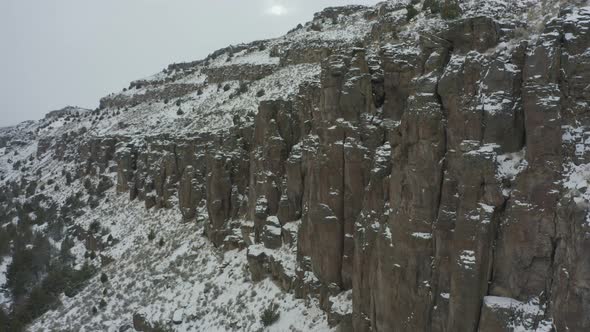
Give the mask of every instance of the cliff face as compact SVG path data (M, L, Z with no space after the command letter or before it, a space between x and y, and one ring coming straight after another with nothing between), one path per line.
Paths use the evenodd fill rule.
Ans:
M441 1L442 19L428 4L416 3L419 14L411 19L406 2L386 2L373 7L330 8L316 15L313 21L281 38L223 49L200 62L176 65L151 78L133 83L129 91L103 98L95 121L37 134L38 157L71 161L80 177L116 173L116 191L144 202L147 209L179 209L185 219L203 223L205 235L217 248L245 250L253 280L272 278L284 290L300 298L317 297L332 326L351 331L460 331L554 330L584 331L590 329L590 235L588 182L590 178L588 95L590 76L590 8L576 3ZM4 187L18 178L10 175L2 181ZM460 15L448 17L452 8Z

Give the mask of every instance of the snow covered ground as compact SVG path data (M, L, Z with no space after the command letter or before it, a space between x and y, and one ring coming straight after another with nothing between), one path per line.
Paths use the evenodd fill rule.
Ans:
M7 280L6 279L6 275L7 269L11 262L12 262L12 258L10 257L3 257L0 261L0 307L5 307L9 306L11 302L11 298L8 296L3 292L3 288L6 284Z
M203 234L203 222L183 222L179 208L146 210L143 201L129 201L128 195L115 193L114 187L106 192L97 208L83 207L84 215L73 220L73 224L87 230L92 223L100 222L101 230L97 235L104 243L112 243L102 251L97 251L98 257L91 261L100 271L88 282L88 286L73 298L62 295L60 306L39 318L29 327L28 331L116 331L125 326L133 326L133 314L141 314L148 322L166 324L174 331L265 331L260 316L264 310L274 304L278 306L279 320L265 330L273 331L330 331L327 320L316 299L296 300L292 294L285 293L269 279L256 283L251 281L246 258L247 250L226 252L214 248ZM65 171L75 174L75 163L56 160L51 152L37 157L38 141L22 138L22 147L2 150L7 154L0 155L1 187L24 176L38 178L38 194L44 194L61 207L69 197L81 192L80 200L86 202L90 197L84 187L85 178L74 178L70 185L66 184ZM57 120L58 126L47 125L43 130L45 137L76 131L92 122L92 117L88 116L79 122ZM76 241L71 251L76 257L77 269L83 265L87 251L84 241ZM5 273L11 259L6 256L0 264L0 287L5 284ZM3 130L33 131L52 120L43 120L34 125ZM9 298L0 293L0 305L9 306ZM149 242L148 235L153 229L157 237ZM49 225L34 225L35 230L42 231ZM207 220L207 211L201 211L200 220ZM59 249L61 242L50 240L55 249ZM103 284L100 279L103 272L109 280ZM314 75L319 72L309 67L304 69ZM108 177L115 181L116 173L108 173ZM293 260L295 256L281 255L285 259ZM293 269L294 261L287 265ZM19 161L20 167L12 167ZM16 217L13 223L20 222Z
M64 330L81 331L118 331L122 327L133 324L133 314L140 314L151 322L158 322L180 331L258 331L264 329L260 319L261 312L273 304L279 305L280 319L267 330L274 331L329 331L327 320L316 299L301 300L283 292L269 279L254 284L250 279L245 250L224 252L217 249L203 236L203 223L184 223L177 207L166 210L145 209L143 202L130 202L127 195L118 195L111 188L96 209L85 208L85 215L73 221L86 230L97 221L101 224L103 243L111 236L115 239L94 262L101 269L84 290L73 298L61 297L61 307L45 314L29 327L30 331ZM16 151L0 148L0 186L21 176L20 167L27 166L29 174L40 171L42 185L52 178L61 189L56 193L48 185L45 193L60 204L78 190L83 191L81 180L74 180L73 186L67 186L61 174L62 169L71 170L70 166L47 156L35 160L38 145L34 139L59 136L88 129L89 136L114 135L119 134L145 136L164 132L176 134L223 130L231 126L235 117L257 112L260 101L271 99L290 99L297 94L300 83L318 81L321 71L319 63L310 63L280 66L280 57L271 56L271 48L276 45L306 43L351 43L370 34L373 24L360 12L335 23L328 20L319 25L320 30L297 29L283 37L269 41L265 50L243 50L230 55L225 53L210 62L210 68L222 68L236 65L277 66L268 76L249 82L248 90L236 94L243 82L234 80L216 84L206 84L207 78L200 67L189 73L158 73L144 81L155 83L116 94L127 98L163 88L156 83L179 75L170 84L195 84L203 87L171 101L158 100L140 103L127 109L108 108L95 113L89 112L73 120L65 117L24 123L16 127L0 129L0 135L7 131L17 131L26 143ZM526 8L540 0L514 1L489 0L485 6L480 6L481 1L464 1L466 16L494 13L499 17L507 17L505 11L524 16ZM512 179L526 168L525 150L514 153L496 156L499 179ZM566 170L563 186L570 190L584 191L583 198L588 202L590 195L585 190L590 184L590 165L571 165ZM421 31L437 30L444 23L439 17L424 19L425 13L420 13L419 17L400 31L400 36L418 38ZM334 312L344 315L352 311L351 291L332 297ZM267 254L281 261L289 274L295 270L294 257L287 247ZM576 150L586 151L586 138L581 130L574 128L563 134L565 139L579 141ZM84 243L78 241L72 250L80 267L87 252ZM0 287L4 284L9 258L5 258L0 265ZM472 264L472 252L466 252L461 256L464 264ZM405 18L405 8L391 14L397 21ZM428 241L433 236L429 233L413 233L417 237ZM488 298L495 305L503 305L506 301ZM99 280L102 272L109 278L105 284ZM150 241L147 236L152 229L157 237ZM0 305L9 301L1 292ZM418 49L406 48L405 52L419 53ZM486 146L482 153L492 152L491 146ZM268 250L257 244L252 250ZM208 217L205 211L201 211L201 220ZM229 90L220 89L220 85L229 85ZM451 61L461 62L460 58L454 56ZM31 131L30 141L24 138Z
M111 189L99 206L75 222L85 228L95 220L101 221L104 237L112 235L117 243L100 253L115 260L104 266L83 291L73 298L61 297L62 305L58 310L48 312L29 327L29 331L63 330L67 328L73 331L118 331L120 327L133 324L133 313L141 314L149 321L168 325L176 331L263 331L260 314L273 303L279 306L280 319L269 327L267 331L330 331L325 317L316 299L301 300L283 292L269 279L256 283L251 282L246 259L246 250L224 252L213 247L202 234L202 225L194 222L184 223L178 208L155 210L146 210L142 202L129 202L127 195L118 195ZM79 262L83 262L85 250L82 243L78 243L72 250ZM149 242L148 235L151 229L155 230L156 238ZM101 273L105 273L109 280L103 284L100 280ZM107 305L101 308L101 300ZM98 312L93 313L94 306Z

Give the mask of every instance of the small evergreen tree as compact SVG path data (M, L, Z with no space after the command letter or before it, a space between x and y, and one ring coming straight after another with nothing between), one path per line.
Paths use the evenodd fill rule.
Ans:
M458 18L461 14L461 9L457 1L455 0L445 0L445 2L442 7L441 10L441 16L443 19L447 19L449 20Z
M92 222L89 227L89 231L94 234L95 234L99 233L101 229L101 225L99 221L97 220L96 220Z
M413 5L409 4L406 7L407 12L406 17L407 21L409 21L413 18L418 15L418 12Z
M32 282L34 273L31 268L33 261L33 255L31 251L27 249L25 245L21 245L18 240L15 246L11 264L8 266L6 274L6 285L7 287L15 298L19 298L25 295L29 286Z
M264 326L269 326L275 323L280 317L280 312L278 311L278 307L279 306L274 303L265 309L261 315L261 321Z
M152 229L151 229L148 235L148 240L151 241L155 239L156 237L155 231Z
M4 311L1 306L0 309L0 331L9 331L10 324L10 320L8 314L4 312Z

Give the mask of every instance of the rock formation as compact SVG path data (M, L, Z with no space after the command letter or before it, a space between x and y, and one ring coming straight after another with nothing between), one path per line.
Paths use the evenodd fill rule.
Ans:
M49 136L38 135L38 158L53 152L55 159L74 158L80 174L117 173L116 191L145 202L146 208L180 208L186 220L206 223L206 235L217 247L246 250L253 279L273 278L286 292L319 298L332 324L348 331L504 331L520 329L543 331L584 331L590 329L590 244L589 145L588 86L590 79L590 8L574 2L529 1L440 1L434 11L430 2L384 2L372 7L357 6L325 9L311 22L278 39L230 47L197 62L172 66L149 81L133 82L129 90L103 98L97 114L122 113L86 131L74 132L77 138L64 146L60 130ZM340 312L336 306L343 294L352 294L350 311ZM189 110L185 116L152 116L179 108ZM18 142L0 133L0 148ZM410 19L407 6L417 9L418 15ZM457 17L448 18L452 8L461 10Z

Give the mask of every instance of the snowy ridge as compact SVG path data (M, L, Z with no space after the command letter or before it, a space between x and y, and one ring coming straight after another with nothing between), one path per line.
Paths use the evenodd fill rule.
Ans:
M297 234L303 223L301 219L282 225L277 216L268 216L262 233L278 240L280 249L268 249L269 243L245 244L254 241L254 220L230 220L240 226L224 237L241 249L217 249L204 235L210 222L205 200L198 202L196 221L184 222L178 188L187 168L181 169L175 141L212 134L223 148L226 133L236 129L236 124L252 124L261 102L291 102L297 108L306 88L319 86L326 69L347 70L345 61L324 59L337 51L344 53L364 47L371 71L382 71L380 60L395 53L398 66L412 67L423 52L416 41L433 38L450 24L427 10L408 20L408 1L387 1L372 7L346 7L347 14L332 15L331 8L319 14L313 20L276 39L232 46L194 63L172 65L163 72L131 83L130 89L105 97L99 110L91 111L68 107L68 112L54 113L44 119L0 129L0 187L33 193L14 198L22 204L39 198L47 210L60 210L74 196L87 205L67 225L69 233L81 232L71 249L78 270L87 261L100 270L75 297L60 296L61 304L35 321L28 331L63 330L64 326L74 331L117 331L131 326L141 318L148 324L162 324L178 331L263 331L260 314L274 304L278 306L280 319L266 330L275 331L331 331L333 316L350 317L353 310L352 290L343 287L323 302L308 294L302 300L285 291L266 274L261 282L253 282L248 263L249 256L264 256L278 264L287 278L301 278L306 286L323 283L314 270L301 270L302 261L311 266L311 256L298 257ZM546 1L460 0L463 17L489 16L498 19L501 43L489 50L451 55L445 70L458 71L471 60L491 62L487 57L498 56L501 73L522 74L508 58L521 41L506 35L516 33L515 21L536 40L542 20L560 8ZM510 186L527 176L529 169L526 144L501 155L502 145L469 139L461 142L465 158L491 161L491 178L501 183L503 199L519 193ZM590 207L590 164L586 157L590 144L587 126L562 126L563 148L574 151L578 159L564 163L560 180L555 182L578 206ZM168 206L146 209L147 202L115 192L115 186L127 175L113 155L141 153L146 145L148 159L139 190L149 199L172 191ZM544 332L551 324L544 307L536 302L520 302L514 299L486 296L483 303L493 310L519 310L526 318L513 324L515 331L526 331L534 320ZM471 107L491 118L512 110L519 101L510 99L512 92L494 91L483 83L487 73L477 83L478 97ZM372 219L368 231L376 234L391 248L396 248L399 235L384 219L397 211L386 202L381 221L376 210L361 212L360 218ZM454 262L465 271L477 271L484 260L480 251L460 246ZM467 219L480 226L489 227L503 208L480 202ZM388 171L395 149L382 141L376 149L372 176ZM404 233L408 239L427 246L438 240L436 233L425 228ZM224 171L237 165L230 162L242 157L238 152L222 150L206 152L225 163L216 170ZM308 157L310 145L301 143L290 147L294 161ZM389 119L382 122L396 134L414 124ZM112 153L104 146L85 146L98 138L116 140ZM538 100L540 107L562 103L562 97L553 94ZM10 258L0 259L0 287L7 283L5 276ZM417 91L409 100L436 97L432 91ZM202 157L212 144L191 150L189 157ZM110 186L96 198L87 188L98 188L102 181ZM258 199L260 215L265 213L272 196ZM426 73L418 79L435 86L440 78ZM165 156L174 159L173 177L163 167ZM337 140L333 144L348 149L357 148L349 140ZM380 21L376 18L384 5L395 8ZM105 246L95 250L99 257L88 259L93 241ZM346 127L342 117L326 130L335 131ZM356 76L342 84L351 90L362 79ZM532 208L531 202L514 198L510 204ZM32 226L34 231L48 232L48 222ZM330 118L315 108L310 111L312 118ZM240 193L237 204L248 204L248 194ZM0 306L10 307L11 298L0 296ZM158 175L165 179L162 186L149 185ZM404 271L408 266L397 260L393 271ZM103 157L108 161L98 171L95 162ZM4 223L17 225L26 221L17 217ZM63 242L51 239L51 245L57 252ZM454 293L438 293L445 301L455 297ZM247 153L253 142L238 141ZM338 222L336 215L325 216L326 223ZM373 122L368 129L377 131L383 123ZM590 212L586 218L586 234L590 234ZM305 139L321 141L314 131ZM33 211L23 219L40 220ZM241 184L230 183L231 196ZM339 192L331 187L328 194L337 198ZM87 160L80 156L85 148L89 150ZM345 240L353 240L355 235L347 231ZM430 59L438 59L442 52L433 52ZM94 226L100 225L100 231L90 234ZM281 140L279 129L272 139ZM577 12L565 18L573 21ZM384 113L382 104L375 112ZM278 127L276 118L268 121ZM108 281L100 281L103 272Z

